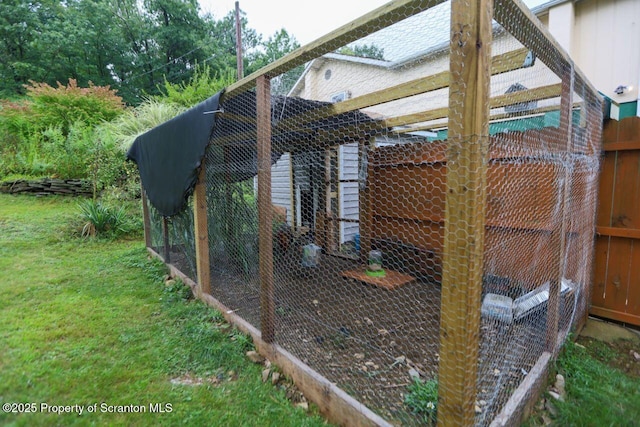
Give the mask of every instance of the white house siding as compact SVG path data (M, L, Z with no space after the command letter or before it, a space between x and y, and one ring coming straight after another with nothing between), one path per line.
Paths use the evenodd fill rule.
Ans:
M540 12L539 19L558 38L590 80L594 82L597 88L616 99L612 92L618 84L626 84L632 87L631 93L623 95L631 100L639 96L637 88L640 77L640 49L629 49L633 41L640 40L640 0L585 0L570 4L558 4ZM348 92L351 99L411 80L449 70L449 54L444 52L402 64L393 64L382 61L360 60L332 55L315 60L307 70L301 84L294 89L291 95L313 100L330 101L332 96L341 92ZM363 110L377 117L392 117L444 107L448 105L448 88L370 107ZM539 59L534 66L494 76L491 80L491 97L503 95L515 82L531 88L560 83L560 78L551 72ZM358 183L341 183L339 190L340 217L358 219ZM357 179L358 167L357 143L341 147L339 154L341 179ZM492 43L492 55L496 56L524 47L506 32L497 32ZM343 223L341 227L341 241L351 240L358 231L358 223ZM538 101L538 107L560 104L558 99ZM375 145L385 145L397 143L382 136ZM624 66L603 66L603 64L620 64L624 57ZM504 113L503 108L494 110L492 114ZM444 122L440 118L436 123Z
M359 207L358 182L340 182L339 187L339 213L341 218L359 220ZM350 143L340 147L339 154L339 180L358 180L359 165L358 160L358 143ZM359 224L352 222L340 222L340 235L341 243L348 241L354 240L355 235L359 233Z
M284 153L272 168L272 204L278 206L283 207L287 209L287 220L289 224L293 223L292 213L291 186L291 182L290 175L291 171L290 166L290 153Z
M637 44L640 39L640 2L636 0L591 0L575 2L575 23L571 56L575 59L576 63L598 90L619 103L635 101L640 96L638 89L640 81L640 49ZM614 89L620 85L626 85L631 89L621 95L615 94ZM553 15L554 8L548 12Z

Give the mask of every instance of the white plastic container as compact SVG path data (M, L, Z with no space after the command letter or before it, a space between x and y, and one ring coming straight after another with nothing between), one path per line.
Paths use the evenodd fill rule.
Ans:
M481 308L481 315L486 318L495 319L510 324L513 322L513 302L512 298L505 296L491 293L487 293L484 299Z

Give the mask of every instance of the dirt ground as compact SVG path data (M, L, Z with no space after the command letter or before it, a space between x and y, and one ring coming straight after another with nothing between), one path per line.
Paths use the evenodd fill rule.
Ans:
M588 353L596 359L612 367L620 370L631 377L640 379L640 329L625 328L621 325L595 319L589 319L586 326L575 342L586 347Z
M275 256L274 263L277 343L361 402L395 425L420 425L420 420L404 402L412 376L418 376L423 380L437 378L440 310L440 285L422 278L392 291L341 276L341 272L360 267L359 261L323 255L318 267L302 267L299 255ZM531 368L539 355L532 347L531 342L543 343L545 317L539 317L512 325L483 321L481 329L480 367L476 406L478 424L488 424ZM212 273L212 295L259 329L260 325L260 301L257 268L241 268L213 255ZM193 271L180 252L172 252L172 263L186 273Z

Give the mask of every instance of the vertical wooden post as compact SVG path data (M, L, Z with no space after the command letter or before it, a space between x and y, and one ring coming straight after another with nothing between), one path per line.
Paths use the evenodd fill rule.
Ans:
M483 278L483 262L486 198L486 178L488 145L489 95L493 2L489 0L451 0L451 37L449 107L449 124L447 158L447 183L441 304L438 422L439 426L470 426L474 424L480 324L480 307Z
M168 223L168 217L163 216L162 223L163 241L164 251L164 261L167 265L171 263L170 250Z
M557 279L550 281L548 307L547 311L546 340L545 346L547 351L555 355L558 342L561 282L566 268L566 259L565 255L569 216L568 205L570 200L573 172L571 166L572 162L572 119L573 97L573 67L565 69L562 77L562 85L560 109L560 121L557 135L560 143L562 163L560 169L564 171L563 184L560 195L561 200L559 205L561 209L559 221L553 232L554 236L552 241L557 243L558 250Z
M151 225L150 216L149 212L148 203L145 190L141 183L141 198L143 213L144 235L145 243L146 248L152 248Z
M206 171L205 156L203 159L197 182L194 191L193 205L195 246L196 256L197 282L201 293L211 295L209 244L208 231L207 203L206 196Z
M374 145L368 140L363 139L359 143L359 151L358 155L359 163L359 170L366 170L367 172L363 182L359 182L359 221L360 243L360 260L363 264L367 263L369 252L371 249L372 217L371 212L370 187L372 181L371 177L373 172L373 167L370 161L371 151L367 151Z
M273 239L272 216L271 183L271 114L270 81L268 76L259 76L256 82L257 139L258 187L259 249L259 268L261 288L261 331L262 339L268 343L273 343L275 336L275 314L273 268Z

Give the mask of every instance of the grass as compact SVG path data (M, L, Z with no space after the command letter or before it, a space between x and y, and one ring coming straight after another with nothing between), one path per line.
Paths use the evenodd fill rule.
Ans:
M551 399L556 414L548 414L541 410L539 404L536 412L524 424L531 427L542 425L543 413L556 426L602 427L606 426L625 427L638 426L640 418L640 382L638 378L627 374L617 368L609 365L613 361L630 357L625 354L618 354L614 348L606 343L594 340L586 347L570 341L565 344L555 364L556 371L565 377L566 396L564 403Z
M560 358L557 362L558 371L564 375L566 380L567 401L558 405L558 415L556 419L559 425L574 426L637 426L640 419L640 384L637 379L632 379L617 369L613 368L589 355L586 349L571 343L567 343ZM615 357L607 346L601 347L596 350L609 358Z
M224 323L219 313L192 299L187 289L179 283L164 284L165 266L149 258L140 238L125 240L80 239L69 235L68 224L76 221L79 213L76 199L0 195L0 269L3 273L0 290L0 403L36 403L37 412L29 414L0 413L0 426L150 425L231 426L275 425L310 426L326 424L323 419L293 406L281 391L261 381L261 366L250 363L243 353L252 346L250 340ZM51 405L81 405L86 413L57 414L40 412L42 402ZM147 413L105 412L101 409L128 409L130 405L143 405ZM150 404L160 404L165 413L150 414ZM202 379L200 385L184 385L185 379ZM85 410L95 403L97 409L93 414Z

